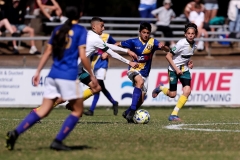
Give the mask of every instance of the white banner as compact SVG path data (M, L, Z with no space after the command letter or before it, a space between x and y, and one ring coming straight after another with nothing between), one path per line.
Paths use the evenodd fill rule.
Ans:
M240 87L239 83L240 77L240 69L191 69L192 81L192 91L190 96L186 105L213 105L217 106L226 105L226 106L233 105L240 105L240 99L238 91L240 91ZM0 107L4 107L23 106L27 107L41 105L44 86L44 81L49 71L48 69L44 69L41 73L41 79L38 87L34 87L32 84L32 78L36 70L34 69L0 69ZM124 69L109 69L107 73L107 77L105 81L105 86L111 94L114 99L119 102L119 105L128 106L131 104L132 98L131 100L133 89L132 82L128 78ZM152 69L148 81L148 91L146 99L143 105L146 106L158 106L175 105L179 97L182 93L182 87L180 83L178 85L178 90L176 98L170 98L161 93L159 94L157 98L152 98L151 95L152 90L161 82L168 88L168 74L166 69ZM98 105L111 106L111 104L102 93L101 93ZM92 102L92 97L83 103L87 106L90 106Z

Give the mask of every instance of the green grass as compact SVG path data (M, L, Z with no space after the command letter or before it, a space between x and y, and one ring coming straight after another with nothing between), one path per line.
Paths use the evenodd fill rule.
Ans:
M144 159L145 160L158 160L162 159L171 160L209 160L213 159L220 160L224 159L229 160L240 159L240 133L234 131L240 130L239 115L239 109L227 108L212 109L206 108L194 108L190 109L186 108L180 111L180 116L184 121L180 123L170 123L167 119L173 108L145 108L150 112L151 118L149 124L143 125L129 124L120 116L124 108L120 108L118 116L113 116L112 111L105 108L96 109L94 116L90 117L84 116L70 135L64 142L70 146L75 146L76 150L68 152L59 152L50 150L49 146L61 126L62 123L69 113L66 109L54 109L52 113L46 119L42 120L42 124L37 124L21 136L16 143L14 151L9 151L5 149L5 135L7 131L12 129L29 113L30 109L0 109L0 160L10 159L43 160L62 159L66 160L79 159L86 160L90 159L113 160L127 159L136 160ZM211 131L213 132L201 131L179 130L169 130L164 127L171 124L183 124L202 124L206 123L211 125L198 125L186 126L184 128L228 130L224 132ZM236 124L222 124L224 123L238 123Z

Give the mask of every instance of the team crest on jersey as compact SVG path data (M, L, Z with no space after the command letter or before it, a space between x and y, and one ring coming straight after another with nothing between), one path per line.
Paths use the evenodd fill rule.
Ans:
M171 48L172 51L175 51L176 49L176 47Z
M153 45L148 44L147 47L148 50L152 50L153 46Z
M174 79L174 77L170 77L170 81L173 81Z

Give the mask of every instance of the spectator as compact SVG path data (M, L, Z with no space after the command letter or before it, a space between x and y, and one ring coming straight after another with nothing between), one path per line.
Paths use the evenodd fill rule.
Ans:
M204 22L206 23L210 23L209 22L212 18L216 17L219 6L218 5L218 0L204 0L205 6L204 4L205 8L205 16L204 20L205 18Z
M175 17L175 13L171 8L172 4L171 0L164 0L163 5L163 6L156 9L151 12L156 18L157 20L156 24L157 26L157 30L163 32L165 37L173 37L172 29L169 26L170 23L172 19L173 18ZM174 41L171 41L170 43L170 47L173 47L175 45Z
M240 25L239 27L240 23L239 25L240 21L239 23L240 19L240 0L230 0L228 8L228 12L229 26L229 31L232 32L240 32Z
M60 22L64 19L64 20L66 19L62 16L62 11L58 3L54 0L36 0L35 3L35 7L33 13L34 15L39 16L40 14L40 13L44 15L49 21L54 22ZM51 16L55 14L57 16Z
M153 15L150 13L155 9L156 9L157 4L157 0L140 0L140 4L138 9L140 14L141 18L153 18Z
M199 4L195 4L194 10L190 12L189 19L189 21L196 24L198 28L198 33L197 37L199 38L205 36L203 37L208 38L208 34L206 30L203 28L204 24L204 14L201 10L201 5ZM204 43L203 41L199 41L197 45L197 49L199 50L203 50L204 48ZM205 46L206 52L209 52L209 43L207 42L205 42Z
M204 5L202 4L202 0L194 0L190 2L185 6L184 13L185 16L188 20L189 18L189 16L190 12L194 10L195 8L194 9L195 5L196 4L200 4L201 6L201 11L204 12Z
M34 29L24 24L25 18L24 19L25 13L25 8L23 8L19 5L20 1L21 0L12 0L12 5L11 5L7 8L5 12L8 19L12 26L13 31L17 32L18 31L21 33L27 33L31 36L29 37L34 37ZM31 47L29 51L30 54L40 54L40 52L38 52L33 39L32 41L31 39ZM13 41L13 49L15 54L19 54L17 44L16 46L16 41Z

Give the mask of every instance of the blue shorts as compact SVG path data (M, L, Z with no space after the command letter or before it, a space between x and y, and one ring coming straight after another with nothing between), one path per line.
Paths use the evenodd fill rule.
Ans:
M215 10L219 9L219 8L218 4L212 3L205 3L204 6L206 10Z
M15 26L17 30L18 31L23 32L23 29L27 26L24 24L12 24L12 26Z

